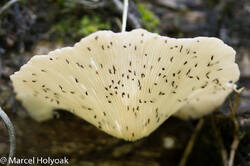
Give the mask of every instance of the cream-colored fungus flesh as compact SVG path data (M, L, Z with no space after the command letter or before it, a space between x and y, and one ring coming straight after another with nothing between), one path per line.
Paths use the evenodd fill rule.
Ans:
M68 47L55 50L46 55L39 55L35 56L17 72L11 76L17 97L23 104L34 119L41 121L51 118L54 109L65 109L82 118L110 135L127 140L137 140L150 134L172 115L184 118L192 117L196 118L209 113L221 104L232 90L228 83L234 84L239 78L239 71L238 66L235 62L235 51L217 38L201 37L182 39L178 39L161 36L142 29L137 29L130 32L115 33L111 31L98 31L83 39L73 47Z

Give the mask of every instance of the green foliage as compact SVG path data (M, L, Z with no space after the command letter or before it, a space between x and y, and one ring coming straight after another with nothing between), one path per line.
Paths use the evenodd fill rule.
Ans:
M69 8L72 9L76 8L77 6L77 4L72 2L68 2L68 1L64 3L64 6Z
M157 17L153 12L148 9L147 10L147 5L144 3L139 3L138 6L138 8L142 15L143 26L146 27L144 28L152 32L158 32L157 28L158 28L159 23L159 19Z
M81 18L80 19L76 17L72 16L71 18L65 18L61 20L56 24L53 26L52 31L54 33L60 37L58 38L69 38L69 37L77 40L89 34L97 31L100 30L110 29L111 25L110 26L110 22L106 21L103 20L101 16L95 15L97 16L90 16L86 15Z
M27 0L23 0L18 3L25 4L27 3Z
M92 13L89 11L85 11L89 14L83 14L84 13L85 13L81 7L76 3L66 0L46 0L52 3L56 8L56 9L60 11L58 15L54 18L58 19L53 24L51 29L50 34L57 38L57 39L67 41L76 41L85 36L89 35L89 34L99 30L110 29L111 27L111 22L106 20L105 19L102 15L102 13ZM82 12L83 16L76 14L80 12L81 14Z
M60 20L57 24L53 25L52 30L52 32L59 36L59 38L63 38L69 35L71 35L73 37L75 36L71 34L74 34L75 33L77 25L75 25L77 24L73 22L75 21L68 19L64 19L66 20Z
M58 8L57 10L61 11L59 12L65 12L63 13L68 12L72 12L72 9L75 9L77 7L77 3L76 3L72 1L72 2L68 0L47 0L47 4L48 3L52 4Z
M56 3L60 5L63 5L64 4L64 0L56 0Z
M179 38L183 38L184 36L184 34L182 32L178 32L177 37Z
M205 2L208 8L212 8L211 9L218 5L220 2L220 0L209 0L205 1Z
M0 36L4 35L5 33L5 28L4 30L1 26L1 20L0 22Z
M85 16L81 19L80 28L78 31L78 34L81 35L85 36L96 31L101 30L110 29L111 27L110 22L103 22L100 17L96 16L93 17Z

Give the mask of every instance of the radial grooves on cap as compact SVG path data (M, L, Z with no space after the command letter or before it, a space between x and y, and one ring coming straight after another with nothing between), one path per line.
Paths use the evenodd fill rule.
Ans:
M170 116L187 106L198 104L193 101L201 96L216 96L216 94L221 94L217 103L215 100L213 106L208 106L206 111L210 111L223 102L225 98L231 91L226 85L229 81L236 82L239 77L239 73L238 66L234 63L235 55L235 51L220 40L215 38L202 37L186 39L178 39L160 36L141 29L137 29L130 32L116 33L109 31L101 31L94 33L83 39L73 47L62 48L51 52L47 55L39 56L35 56L17 72L11 76L17 96L24 102L29 99L39 102L42 101L50 109L58 108L66 109L79 116L104 131L114 136L128 140L135 140L148 135L153 131ZM178 116L184 117L192 116L192 111L189 110L185 115L180 111ZM197 116L203 114L202 111L198 111ZM27 107L30 112L40 110L32 110ZM206 97L201 99L204 103Z

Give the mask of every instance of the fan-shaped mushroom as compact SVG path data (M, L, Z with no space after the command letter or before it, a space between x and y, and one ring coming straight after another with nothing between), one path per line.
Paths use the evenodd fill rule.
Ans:
M175 114L182 117L198 117L209 112L221 104L232 90L232 87L227 86L228 82L235 83L239 78L239 71L238 66L235 62L235 51L220 40L216 38L202 37L183 39L178 39L160 36L142 29L137 29L130 32L115 33L110 31L98 31L83 39L73 47L68 47L56 50L51 52L47 55L34 56L30 61L11 77L17 97L21 100L28 111L33 118L39 121L45 120L52 117L52 110L56 108L65 109L82 118L109 134L127 140L135 140L147 136L163 123L166 119Z

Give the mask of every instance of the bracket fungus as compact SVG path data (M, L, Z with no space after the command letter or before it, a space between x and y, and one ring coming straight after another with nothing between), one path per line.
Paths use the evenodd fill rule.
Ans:
M17 72L11 76L16 94L32 117L38 121L46 120L52 117L53 110L57 108L67 110L89 122L112 136L132 141L139 139L148 135L161 125L165 120L174 115L184 118L192 117L197 118L210 112L223 103L225 99L232 89L228 84L234 84L239 78L239 71L238 66L235 62L235 51L219 39L210 37L201 37L182 39L178 39L161 36L142 29L137 29L129 32L115 33L111 31L98 31L81 40L73 46L55 50L46 55L39 55L35 56Z

